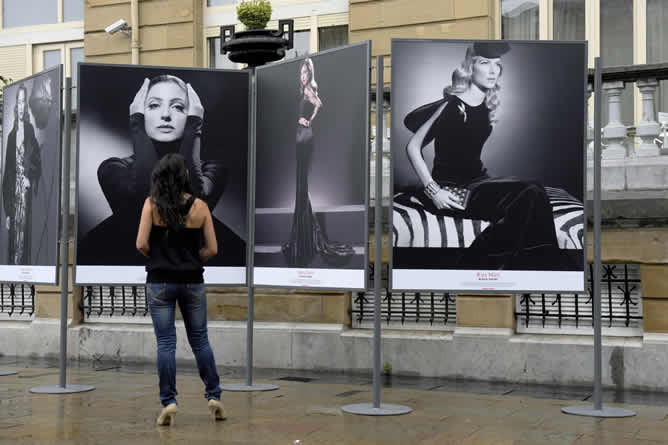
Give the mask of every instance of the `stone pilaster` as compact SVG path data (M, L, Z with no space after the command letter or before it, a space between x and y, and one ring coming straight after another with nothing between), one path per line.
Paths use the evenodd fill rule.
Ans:
M643 303L643 329L645 333L659 333L664 334L668 333L668 264L660 265L642 265L640 269Z
M482 295L458 294L456 303L457 307L457 317L456 324L457 328L470 328L501 329L511 331L515 330L514 303L514 295Z

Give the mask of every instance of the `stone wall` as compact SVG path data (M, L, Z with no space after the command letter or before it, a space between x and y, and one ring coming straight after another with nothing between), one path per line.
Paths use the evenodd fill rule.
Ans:
M203 2L196 0L139 0L139 63L145 65L157 65L195 67L202 66L204 62L203 53ZM131 38L119 32L109 36L103 29L121 18L130 24L130 2L126 0L86 0L84 12L84 49L86 61L93 62L127 64L131 64Z

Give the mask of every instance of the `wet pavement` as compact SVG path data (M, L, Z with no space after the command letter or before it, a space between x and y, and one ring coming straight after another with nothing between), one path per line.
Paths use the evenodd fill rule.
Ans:
M203 387L193 363L178 363L177 368L179 411L174 426L159 427L154 424L159 411L155 365L98 362L74 362L69 364L68 383L92 385L96 388L93 392L68 395L39 395L28 392L31 387L57 384L59 380L58 361L18 359L0 356L0 370L16 370L20 374L0 377L0 444L177 444L275 444L298 445L323 444L430 444L668 444L668 393L605 391L605 405L634 409L639 415L625 419L597 419L564 415L559 411L563 406L591 403L591 389L407 377L383 377L382 402L409 405L414 413L395 417L367 417L343 414L340 407L347 404L371 402L371 376L283 370L255 369L254 375L257 382L278 384L280 390L261 393L222 393L228 420L214 423L209 416L203 396ZM222 383L243 382L244 369L220 368Z

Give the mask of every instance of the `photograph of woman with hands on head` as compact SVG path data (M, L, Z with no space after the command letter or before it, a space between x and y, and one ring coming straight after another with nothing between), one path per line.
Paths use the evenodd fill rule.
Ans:
M133 240L144 200L150 191L152 170L161 158L168 154L180 154L184 159L192 189L189 193L205 202L213 214L213 222L221 254L207 263L213 266L243 266L245 262L243 231L246 227L238 227L238 234L217 218L214 210L218 205L228 185L228 172L233 168L245 168L247 144L245 126L238 130L231 129L237 122L231 121L229 127L224 120L218 121L221 104L214 99L217 108L211 116L216 122L211 126L205 128L205 108L193 85L184 79L190 77L209 90L212 82L221 83L219 79L211 79L215 74L184 70L176 75L163 73L143 77L126 112L130 130L131 153L126 156L107 156L96 167L96 178L103 196L112 214L87 230L80 225L77 264L96 265L140 265L146 262L135 249ZM86 121L84 115L94 117L101 112L91 103L89 107L82 104L82 139L88 140L87 128L95 129L93 122ZM239 184L241 178L245 181L245 174L235 178L236 199L245 203L245 185ZM206 129L214 129L205 140L212 145L206 153L208 159L204 160L204 139L207 134ZM80 141L82 157L92 147ZM84 217L97 209L91 207L82 209ZM225 158L237 160L237 165L230 165L224 162ZM232 156L225 154L226 150L244 151ZM80 163L80 182L86 166ZM231 133L216 131L215 126L223 127ZM80 188L80 205L86 191ZM248 104L245 96L241 106ZM82 76L82 86L88 76ZM247 76L242 84L247 88ZM121 75L128 73L127 68Z

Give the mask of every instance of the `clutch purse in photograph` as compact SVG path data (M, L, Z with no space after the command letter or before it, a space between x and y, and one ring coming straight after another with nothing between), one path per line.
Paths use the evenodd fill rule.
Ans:
M451 193L455 197L455 201L464 209L466 209L468 204L471 192L468 188L449 185L446 185L440 188Z

